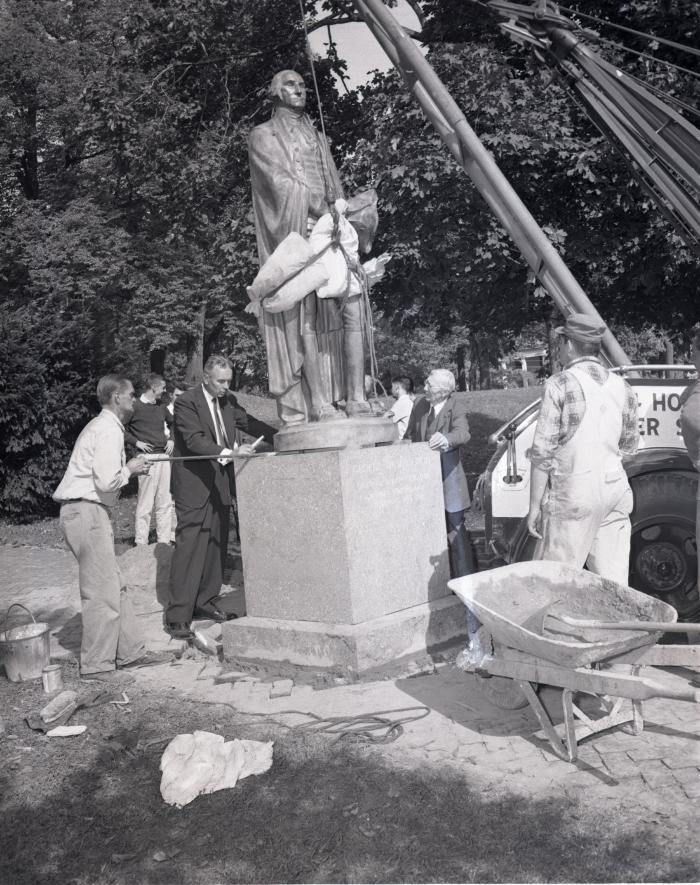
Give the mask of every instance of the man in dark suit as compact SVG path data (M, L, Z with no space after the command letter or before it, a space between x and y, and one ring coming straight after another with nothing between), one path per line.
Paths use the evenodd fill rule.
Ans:
M204 364L203 383L177 397L174 412L174 456L214 456L207 460L177 461L173 462L172 489L177 517L176 544L171 567L170 598L166 614L167 627L173 638L188 638L191 634L190 624L193 617L224 621L236 616L224 612L216 603L221 589L229 535L230 509L235 497L235 480L232 459L234 455L248 455L253 453L252 445L241 444L241 434L252 430L251 423L261 424L250 417L229 391L233 369L228 359L214 355Z
M425 382L425 396L416 400L411 413L404 438L414 442L427 442L430 448L440 453L451 571L452 577L471 574L476 570L470 542L464 523L465 512L470 506L470 499L466 477L461 462L461 447L469 441L470 435L466 412L459 404L454 394L456 385L453 373L448 370L433 370Z

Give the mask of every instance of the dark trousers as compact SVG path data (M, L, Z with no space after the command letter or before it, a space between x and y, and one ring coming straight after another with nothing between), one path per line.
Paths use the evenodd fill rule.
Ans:
M191 621L194 609L207 606L220 594L227 551L230 517L230 505L222 503L217 495L213 501L211 497L204 506L196 509L184 507L176 502L177 525L175 550L172 558L170 582L170 599L166 614L166 622L171 623L187 623Z
M470 539L464 521L466 510L455 512L445 512L451 577L454 578L474 574L477 570L476 562ZM467 607L467 627L470 638L481 624Z

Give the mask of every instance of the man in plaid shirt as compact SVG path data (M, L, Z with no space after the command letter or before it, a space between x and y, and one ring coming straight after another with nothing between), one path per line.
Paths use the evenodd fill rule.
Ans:
M622 456L634 454L639 444L636 394L623 379L609 372L599 361L599 348L606 327L583 314L571 314L564 326L557 329L563 371L553 376L546 384L530 456L532 467L528 530L538 541L534 558L565 562L578 567L586 564L593 572L627 585L631 528L632 493L622 464Z

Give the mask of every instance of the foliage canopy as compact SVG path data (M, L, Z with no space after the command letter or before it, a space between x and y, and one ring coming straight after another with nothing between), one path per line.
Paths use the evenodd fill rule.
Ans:
M17 519L44 510L80 428L95 410L94 384L105 371L124 371L137 380L151 368L190 382L197 378L205 355L216 350L232 356L237 382L265 386L265 355L254 320L243 312L256 259L246 147L248 131L268 116L267 82L282 67L309 73L298 7L285 0L0 0L0 483L0 511ZM559 84L500 33L481 7L456 0L414 1L428 57L482 139L606 318L632 329L655 323L655 335L681 340L698 315L695 262L631 178L628 170ZM333 73L345 74L345 64L331 40L326 58L315 60L326 129L349 191L370 185L379 189L381 230L375 250L394 253L390 272L373 294L379 314L378 349L388 370L452 361L460 341L468 344L485 380L491 362L529 324L549 321L552 307L475 189L448 155L394 73L380 74L359 89L338 91ZM600 0L579 5L585 12L691 45L699 43L700 15L691 0L662 4L641 0L623 6ZM600 50L691 106L697 99L698 79L604 44ZM353 18L353 7L345 0L304 1L310 29ZM660 48L657 55L687 65L677 52Z

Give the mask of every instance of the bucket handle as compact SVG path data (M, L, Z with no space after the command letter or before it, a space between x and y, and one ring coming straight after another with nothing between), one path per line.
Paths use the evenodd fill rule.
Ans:
M8 608L5 614L3 621L1 622L3 625L6 624L9 619L9 614L12 608L17 607L24 609L31 618L33 623L36 623L36 620L31 611L27 607L22 604L18 603L12 603Z

